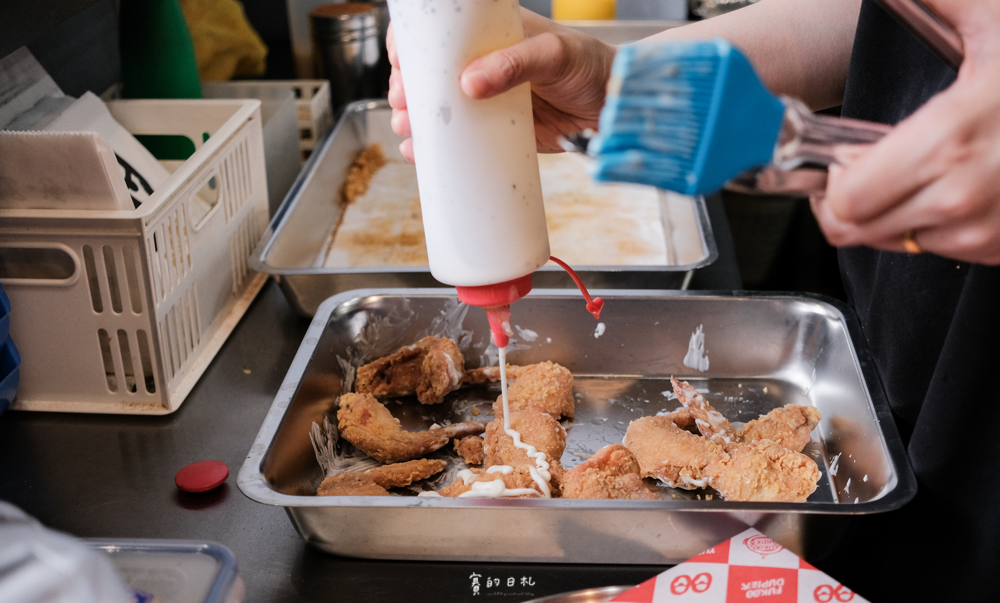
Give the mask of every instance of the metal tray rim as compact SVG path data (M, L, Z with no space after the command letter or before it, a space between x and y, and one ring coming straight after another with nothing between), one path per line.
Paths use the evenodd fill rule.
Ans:
M249 259L250 267L256 271L274 275L316 275L406 273L425 273L430 270L427 266L405 267L323 268L286 268L269 265L267 258L273 243L298 204L301 191L305 188L312 177L315 165L324 154L353 114L370 110L390 107L387 100L357 100L346 107L336 125L318 144L295 180L261 237ZM694 204L706 254L700 261L688 264L667 266L646 265L642 266L574 266L576 270L608 273L621 272L687 272L709 265L718 259L718 249L710 224L703 196ZM560 271L558 267L550 266L539 269L543 271Z
M380 497L374 503L370 497L325 497L288 495L275 492L265 480L261 468L264 456L270 446L329 319L336 308L349 301L370 296L440 296L451 291L443 288L420 289L357 289L334 295L321 304L289 368L284 381L271 406L238 474L238 486L247 497L260 503L285 507L422 507L431 508L616 509L700 512L737 511L743 512L852 515L880 513L897 509L912 499L916 492L917 484L879 380L861 334L860 325L847 305L825 296L807 294L735 291L692 292L672 290L602 290L593 292L608 299L620 298L705 297L717 298L792 299L812 302L826 306L842 317L856 355L861 353L865 360L856 359L865 381L889 456L897 475L897 486L875 500L854 504L832 503L756 503L715 501L708 507L702 501L664 500L656 501L493 499L463 499L408 497ZM540 289L528 294L534 297L562 297L579 295L574 290Z

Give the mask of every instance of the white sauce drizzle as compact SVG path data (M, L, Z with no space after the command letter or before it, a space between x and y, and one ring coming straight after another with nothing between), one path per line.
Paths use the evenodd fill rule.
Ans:
M538 486L543 497L550 498L551 494L549 483L551 476L545 454L537 450L534 446L521 442L520 433L511 428L510 421L509 402L507 390L506 347L501 347L499 351L499 361L500 377L503 411L503 424L505 433L513 439L515 447L525 450L528 457L535 460L536 467L528 466L529 471L533 480ZM475 481L468 492L462 493L458 497L505 497L538 494L538 490L528 488L508 489L502 479L485 482ZM504 465L487 468L487 473L497 473L508 474L513 472L513 467ZM458 472L468 486L470 476L475 478L475 474L467 470Z
M455 387L462 383L464 377L463 373L457 370L453 359L450 354L444 354L447 362L450 381L449 383L451 387Z
M595 339L601 337L605 333L606 327L605 323L599 322L595 330L594 335Z
M682 361L684 365L702 372L709 370L709 359L705 350L705 343L704 339L703 325L700 325L691 336L687 353Z
M525 329L519 326L514 326L515 329L519 337L523 340L527 342L533 342L538 339L539 336L538 333L530 329Z
M688 476L680 476L681 482L687 485L694 486L698 488L706 488L709 484L709 480L707 477L699 479L695 479Z
M837 475L839 468L839 461L842 453L839 453L833 457L830 461L829 466L829 474L833 476Z
M460 497L487 497L491 498L500 497L510 497L522 495L531 495L538 494L538 491L530 488L514 489L508 489L502 479L485 482L478 482L473 483L470 490L457 496Z

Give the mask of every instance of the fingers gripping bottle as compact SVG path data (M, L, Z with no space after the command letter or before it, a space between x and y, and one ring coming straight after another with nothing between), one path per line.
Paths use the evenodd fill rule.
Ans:
M518 0L387 0L398 52L411 128L430 272L438 281L456 287L461 301L486 308L496 345L505 347L509 332L509 305L531 290L531 274L549 260L549 246L534 135L530 85L526 83L490 99L472 100L464 94L459 83L463 69L477 58L524 40Z

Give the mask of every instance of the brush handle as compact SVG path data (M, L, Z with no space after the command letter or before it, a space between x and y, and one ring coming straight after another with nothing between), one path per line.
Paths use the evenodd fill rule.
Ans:
M775 150L773 164L783 170L791 170L805 165L826 166L836 162L833 150L840 145L861 145L875 143L891 130L891 126L859 120L818 115L814 115L799 101L785 97L781 98L787 108L783 124Z
M944 60L957 70L964 59L964 50L961 38L951 27L920 0L877 0L880 4L906 25L915 35L921 39Z
M859 120L812 114L802 102L782 96L786 110L771 164L741 173L727 184L727 188L741 192L763 194L808 195L825 189L827 178L826 168L837 161L833 151L840 145L865 145L875 143L891 130L891 126Z

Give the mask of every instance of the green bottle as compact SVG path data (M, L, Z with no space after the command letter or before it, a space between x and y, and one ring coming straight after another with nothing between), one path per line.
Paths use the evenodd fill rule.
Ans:
M123 97L128 98L202 98L202 91L191 36L178 0L120 0L120 47L122 67Z

